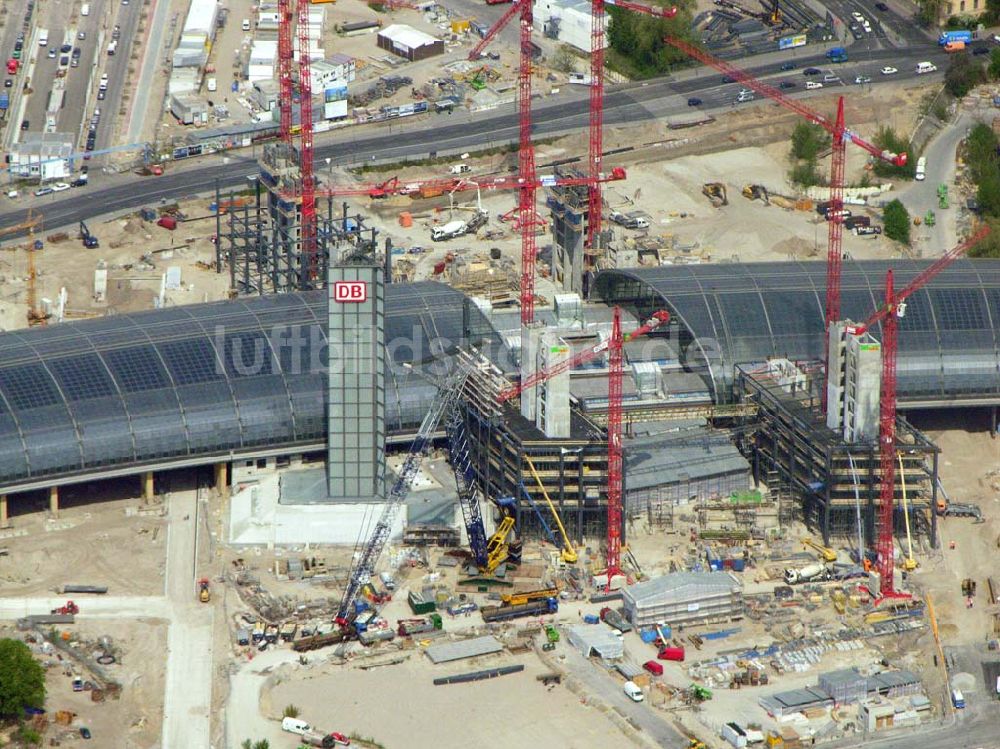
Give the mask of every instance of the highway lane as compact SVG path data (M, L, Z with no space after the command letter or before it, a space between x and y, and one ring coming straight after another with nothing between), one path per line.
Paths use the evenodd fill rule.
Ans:
M470 149L514 141L517 135L517 118L512 106L485 117L466 113L434 116L415 123L412 129L387 129L351 128L316 137L316 164L324 165L329 156L337 166L369 162L373 156L383 160L420 156L446 149ZM144 179L131 174L100 176L87 189L88 202L81 204L76 196L57 194L29 202L44 210L47 229L71 225L98 212L107 213L154 204L163 199L212 191L217 179L222 189L245 184L246 175L256 172L252 150L222 156L216 155L193 164L175 163L164 177ZM722 84L721 76L711 70L676 81L668 78L610 88L606 101L605 122L610 125L643 121L692 112L685 102L691 94L720 105L709 112L726 109L740 84ZM578 89L536 105L534 133L538 138L587 126L588 113L587 90L583 87L566 87ZM902 53L885 50L873 51L873 61L852 61L839 66L844 81L851 81L858 71L868 71L890 62L901 70L892 81L912 79L917 61L934 60L943 71L944 55L932 44ZM796 58L801 69L781 73L780 61L767 63L752 72L779 81L788 78L801 82L791 93L798 98L828 93L829 89L806 93L801 68L813 64L825 70L831 67L821 55ZM23 220L24 207L5 206L0 213L0 227ZM873 73L872 78L875 86L888 79ZM847 84L842 88L848 97L853 87Z
M131 54L139 23L143 3L138 0L122 6L119 0L106 0L109 4L102 49L99 56L102 60L103 72L108 74L109 80L107 93L104 100L94 102L101 110L102 115L96 140L95 150L110 148L114 143L114 128L123 107L123 97L127 89L128 70ZM106 54L108 43L112 41L113 28L116 24L121 28L116 54L111 57Z
M25 29L24 16L27 10L27 0L11 0L3 4L7 7L6 22L0 34L0 62L5 65L1 72L4 82L11 79L12 85L3 89L11 98L10 107L4 120L0 121L0 132L5 140L0 140L0 147L17 129L19 124L16 120L17 103L24 80L24 68L20 69L17 75L7 75L5 62L13 56L18 33L24 33L24 44L21 54L22 63L29 59L30 26Z
M58 131L72 134L75 147L82 149L86 139L79 140L84 121L89 121L91 113L87 105L88 84L94 70L94 64L97 58L97 33L100 23L100 13L104 0L89 0L90 11L88 16L78 16L72 42L74 49L79 49L80 54L78 67L70 67L65 82L65 98L63 107L58 119ZM85 34L84 40L78 38L80 32Z
M29 120L29 132L42 133L46 128L46 115L50 94L55 86L57 72L59 68L59 51L70 20L67 10L68 1L64 0L47 6L36 5L36 14L35 29L48 29L48 45L43 47L36 45L33 51L36 62L31 82L32 93L28 97L23 119ZM55 50L56 58L50 59L48 55L51 50Z

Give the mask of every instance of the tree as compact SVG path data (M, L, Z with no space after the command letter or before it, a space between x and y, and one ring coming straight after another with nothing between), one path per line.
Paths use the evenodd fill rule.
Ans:
M917 16L918 22L925 26L930 26L936 24L940 15L941 4L942 0L918 0L919 4L919 8Z
M977 200L983 215L994 217L1000 217L1000 174L994 171L984 175L982 179L978 182L977 191Z
M45 678L44 669L34 658L28 646L22 642L11 639L0 639L0 717L21 717L25 707L40 708L44 706L45 690L44 682Z
M991 232L983 239L970 248L967 253L969 257L978 258L1000 258L1000 220L994 219L986 219L991 228Z
M945 86L949 93L958 98L964 97L977 85L983 82L985 78L985 72L982 66L967 54L953 54L945 76Z
M911 226L909 213L900 201L897 199L889 203L885 208L883 217L884 223L885 234L890 238L908 245L910 242L910 230Z
M297 706L293 704L289 704L284 708L283 713L283 717L298 718L300 714L300 710Z
M996 79L1000 78L1000 48L994 48L990 53L990 60L987 71L988 75L991 79Z
M789 175L791 181L805 188L819 184L821 180L817 168L815 160L804 160L794 164Z
M260 740L254 743L253 749L270 749L269 741L265 739L266 740Z
M562 44L556 51L552 57L550 63L551 67L555 70L564 73L569 73L575 71L577 58L568 44Z
M793 158L803 160L815 160L819 153L831 145L831 137L827 131L819 125L813 123L801 122L795 126L791 138L792 149L791 150Z
M636 78L649 77L667 72L674 64L687 62L687 57L684 53L669 46L663 40L664 36L670 35L692 40L691 24L692 20L689 10L683 9L672 19L654 19L647 15L608 6L609 24L607 34L607 41L612 54L608 57L609 64L621 68L624 73ZM660 0L655 0L655 4L666 5Z

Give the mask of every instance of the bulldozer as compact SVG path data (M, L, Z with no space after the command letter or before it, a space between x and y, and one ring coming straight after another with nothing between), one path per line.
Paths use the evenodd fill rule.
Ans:
M743 196L752 201L758 199L762 201L766 205L770 205L770 199L767 189L762 185L748 184L743 186L742 192Z
M724 183L712 182L703 184L702 192L710 201L714 207L719 208L728 205L727 193Z

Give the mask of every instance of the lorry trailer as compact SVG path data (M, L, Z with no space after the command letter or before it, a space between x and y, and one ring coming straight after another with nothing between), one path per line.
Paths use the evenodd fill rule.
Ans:
M558 600L553 597L541 599L522 604L506 606L495 606L483 607L481 611L484 622L504 621L521 617L549 614L558 612Z

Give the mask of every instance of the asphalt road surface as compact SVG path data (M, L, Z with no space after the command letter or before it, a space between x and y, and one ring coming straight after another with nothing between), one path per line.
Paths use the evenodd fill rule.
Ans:
M242 152L210 157L193 164L174 163L162 178L141 178L131 174L97 175L86 189L87 202L80 201L78 194L53 194L40 199L30 197L0 211L0 228L22 220L29 203L44 212L46 230L73 225L96 214L94 205L104 214L156 204L160 200L211 192L217 183L223 189L246 185L246 176L256 172L255 152ZM474 149L516 141L518 121L513 106L485 116L468 113L432 116L403 129L398 122L377 128L350 128L316 136L315 158L320 172L328 156L336 165L356 165L377 158L384 161L425 156L446 149ZM694 95L703 100L702 109L719 112L732 107L740 84L723 84L721 76L712 70L684 71L676 79L664 78L609 88L605 106L605 122L610 125L651 120L691 113L686 100ZM877 50L867 59L831 66L823 55L789 56L799 69L782 72L780 59L751 68L754 74L774 83L789 79L798 83L789 93L796 98L829 92L829 86L818 92L805 92L802 68L814 65L824 71L836 69L844 85L831 84L850 96L856 74L871 75L873 87L890 78L879 75L876 70L889 63L900 70L891 80L914 78L917 61L932 60L943 70L946 56L931 42L913 50ZM587 127L588 104L586 87L567 86L557 98L535 105L533 133L537 138Z
M16 121L17 101L20 97L20 89L25 79L24 64L29 56L30 28L24 29L24 15L27 9L27 0L5 0L4 5L6 11L5 24L0 34L0 63L5 64L0 73L4 81L11 80L11 86L3 89L9 94L11 101L5 120L0 121L0 131L4 138L0 143L16 134L20 123ZM17 34L24 32L25 41L21 56L21 67L16 75L7 75L5 62L13 56Z
M116 121L120 119L119 115L126 86L131 55L143 6L142 0L134 0L127 5L121 4L120 0L106 0L110 5L108 13L110 17L104 34L103 49L99 52L102 58L103 72L108 74L108 89L104 100L94 102L101 110L102 115L98 128L95 150L102 150L112 146L113 129ZM112 41L112 33L114 25L120 25L120 36L115 56L106 55L107 44Z

